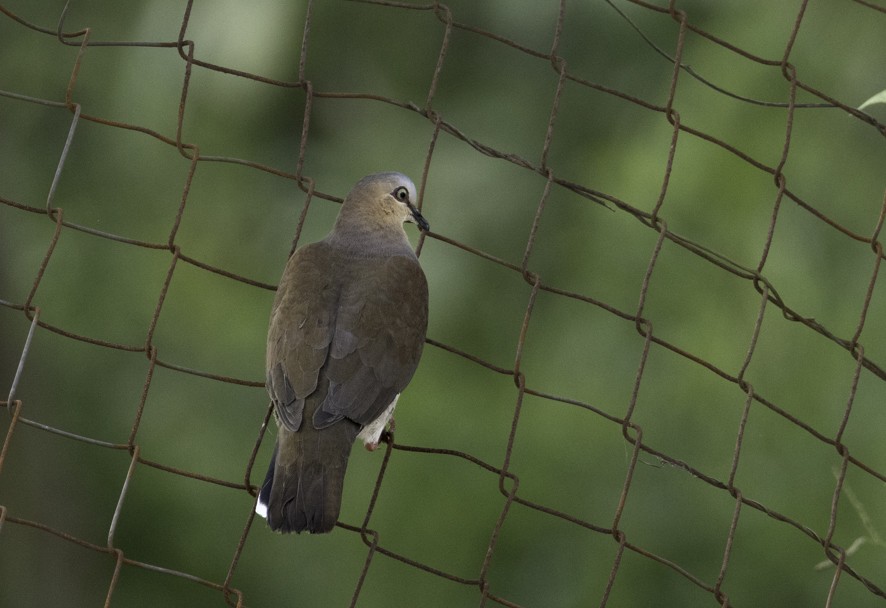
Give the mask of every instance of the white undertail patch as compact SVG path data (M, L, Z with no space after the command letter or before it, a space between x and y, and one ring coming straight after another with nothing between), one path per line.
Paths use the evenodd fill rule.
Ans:
M362 440L365 446L370 449L374 449L378 444L382 433L390 420L393 416L394 410L400 395L398 393L393 400L382 413L379 417L364 427L357 436L358 439Z

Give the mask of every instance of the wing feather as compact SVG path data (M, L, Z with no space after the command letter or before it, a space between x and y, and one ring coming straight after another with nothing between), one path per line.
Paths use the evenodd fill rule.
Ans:
M320 404L313 413L312 425L316 428L324 428L346 417L363 426L375 420L406 386L416 370L425 339L428 297L426 280L415 256L399 256L384 258L344 258L323 241L299 249L288 262L272 311L267 353L268 387L279 420L289 431L297 431L302 422L305 400L322 387L326 394L317 396Z
M416 258L403 256L365 261L343 291L335 326L335 334L347 336L347 348L334 348L325 370L336 390L330 390L314 417L314 423L327 422L332 418L346 417L364 426L377 418L410 381L417 367L423 346L427 324L427 282Z
M296 251L286 265L272 309L267 348L268 391L274 404L278 420L290 431L297 431L302 421L305 399L317 389L321 370L327 358L333 335L337 295L332 270L335 258L334 251L322 241L304 247Z

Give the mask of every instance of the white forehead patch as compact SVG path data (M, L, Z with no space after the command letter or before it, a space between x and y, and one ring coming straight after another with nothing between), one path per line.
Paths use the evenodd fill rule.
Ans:
M381 186L388 193L392 192L399 187L405 187L409 193L410 201L415 202L417 197L417 192L414 184L408 176L398 172L385 172L367 176L360 180L354 189L359 190Z

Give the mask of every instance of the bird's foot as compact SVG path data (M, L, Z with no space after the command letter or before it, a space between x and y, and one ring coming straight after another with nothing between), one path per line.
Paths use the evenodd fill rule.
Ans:
M393 446L395 423L392 417L386 428L381 433L377 441L365 444L366 449L371 452L375 451L381 443L386 443Z

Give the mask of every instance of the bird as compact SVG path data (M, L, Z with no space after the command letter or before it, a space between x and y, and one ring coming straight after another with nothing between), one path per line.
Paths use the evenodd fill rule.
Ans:
M344 479L352 445L359 438L370 451L376 449L402 392L413 377L422 354L428 322L428 283L403 226L410 221L427 233L429 224L415 206L416 188L410 178L400 172L385 172L362 177L345 197L332 230L324 239L298 248L288 260L277 289L270 317L266 356L266 387L272 403L278 430L274 452L254 509L276 533L328 533L334 528L340 512Z

